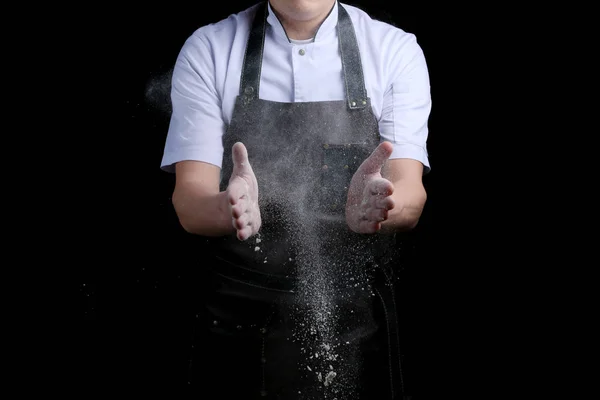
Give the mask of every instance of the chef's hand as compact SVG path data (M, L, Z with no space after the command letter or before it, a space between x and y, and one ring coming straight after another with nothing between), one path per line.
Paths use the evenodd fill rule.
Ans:
M247 148L240 142L236 142L232 148L233 169L226 192L233 224L238 239L243 241L256 234L259 230L261 226L261 217L258 202L258 186L256 178L248 159Z
M391 154L393 149L392 144L388 142L382 142L360 166L354 174L349 187L346 208L346 221L350 229L357 233L377 233L381 228L381 223L388 219L388 211L394 208L394 202L391 196L394 189L393 184L388 180L382 177L381 170Z

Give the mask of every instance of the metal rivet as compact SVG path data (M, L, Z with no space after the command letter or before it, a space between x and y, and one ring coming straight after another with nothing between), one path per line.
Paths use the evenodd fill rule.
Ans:
M239 330L243 329L242 328L242 326L241 325L237 325L236 329L237 328Z
M213 322L213 326L214 324L215 326L219 324L220 323L216 320L214 320Z
M268 331L267 330L266 328L261 328L260 332L264 334Z
M324 144L323 148L324 147L326 149L330 148L329 147L329 145L328 144Z
M266 358L264 357L262 357L261 360L262 363L266 363Z
M344 169L348 169L349 167L350 166L346 165L345 164Z
M368 104L367 103L366 100L363 100L362 103L364 105Z
M248 94L249 94L253 93L254 89L252 86L249 86L245 88L245 93Z
M356 102L354 101L353 100L351 104L353 107L356 106Z
M323 165L322 168L323 170L327 170L328 168L328 166L327 165Z
M301 56L305 55L305 50L304 49L300 49L299 52L299 53Z

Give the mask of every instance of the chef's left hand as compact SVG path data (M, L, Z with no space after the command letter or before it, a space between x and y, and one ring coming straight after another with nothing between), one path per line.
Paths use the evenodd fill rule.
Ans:
M393 148L392 144L388 142L382 142L360 166L354 174L349 187L346 208L346 221L350 229L357 233L377 233L381 228L381 223L388 219L388 211L394 208L395 204L391 196L394 190L393 183L382 177L381 172L382 168L391 155Z

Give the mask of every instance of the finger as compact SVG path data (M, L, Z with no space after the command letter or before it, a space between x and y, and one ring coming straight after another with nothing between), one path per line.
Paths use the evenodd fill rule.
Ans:
M390 196L393 192L393 184L389 180L382 178L374 179L369 183L369 191L371 195L379 195Z
M376 233L380 231L382 226L380 222L379 222L372 225L372 229L370 233Z
M247 213L247 204L243 201L237 204L236 204L231 207L231 213L232 217L238 219Z
M360 225L362 225L361 230L361 232L368 234L370 233L374 233L378 232L381 228L381 222L365 221Z
M369 210L368 210L366 214L365 215L367 221L372 223L375 222L382 222L388 219L388 210L386 209L373 208Z
M250 237L252 233L252 228L249 226L247 226L242 229L237 231L237 237L239 240L244 241Z
M246 148L244 144L240 142L236 142L232 148L232 158L234 166L238 168L243 168L249 166L248 157L248 153Z
M375 205L376 208L380 209L391 210L395 207L395 203L393 199L391 197L387 196L388 197L382 197L377 199Z
M380 172L383 166L392 153L393 149L392 143L384 141L375 149L367 159L363 162L359 168L363 174L371 174L375 173Z
M245 213L240 216L235 218L235 222L234 225L237 230L241 230L250 225L249 222L249 213Z

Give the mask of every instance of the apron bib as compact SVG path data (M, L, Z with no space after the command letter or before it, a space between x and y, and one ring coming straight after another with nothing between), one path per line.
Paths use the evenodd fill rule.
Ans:
M245 145L258 182L262 226L258 235L241 243L234 235L207 239L210 256L215 264L211 271L206 313L199 323L204 342L195 343L191 374L191 382L204 381L220 395L246 399L260 398L310 400L323 399L396 399L403 391L391 262L395 241L394 235L362 235L351 232L345 223L344 211L348 187L353 174L380 142L378 125L366 93L358 45L350 17L340 3L337 27L347 99L340 101L285 103L259 99L260 76L268 11L265 1L257 8L249 38L241 76L240 93L236 100L232 121L223 139L224 147L221 190L225 190L232 170L231 147L238 140Z

